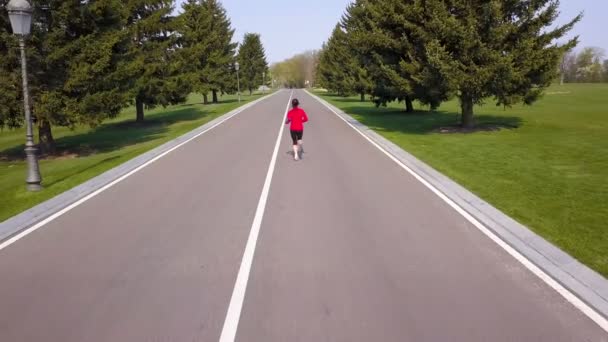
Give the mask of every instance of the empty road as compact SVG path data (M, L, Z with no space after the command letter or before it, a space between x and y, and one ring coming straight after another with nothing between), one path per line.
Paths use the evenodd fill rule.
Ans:
M284 342L289 341L608 341L606 332L478 230L474 226L315 99L300 90L278 92L190 142L0 251L0 342L53 341L232 341ZM291 95L298 98L310 117L304 136L304 160L293 161L288 129L280 130Z

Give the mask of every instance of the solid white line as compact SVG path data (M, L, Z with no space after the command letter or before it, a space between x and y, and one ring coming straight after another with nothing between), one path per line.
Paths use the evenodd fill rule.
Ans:
M608 320L598 313L592 308L533 263L520 253L504 241L465 210L418 174L358 129L335 111L327 104L322 101L316 96L306 92L327 108L378 149L413 176L471 223L484 234L497 244L539 278L556 291L575 307L583 313L603 329L608 332Z
M232 114L210 127L196 135L166 151L143 164L135 169L79 200L66 207L43 220L26 229L1 243L0 244L0 250L2 250L54 220L87 201L129 177L158 160L177 149L215 128L237 115L264 100L278 93L277 92L245 105L238 109Z
M267 201L276 163L278 153L284 129L284 124L285 116L281 121L281 125L272 156L265 181L251 228L242 260L237 277L231 298L228 310L220 337L220 342L232 342L235 340L250 273L261 225L265 211ZM286 115L289 108L289 104L293 95L292 90L286 110Z

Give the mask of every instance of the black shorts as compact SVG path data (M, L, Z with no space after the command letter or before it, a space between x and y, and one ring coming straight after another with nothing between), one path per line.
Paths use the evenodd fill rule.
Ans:
M298 140L302 140L303 136L303 131L298 131L290 130L292 141L293 139L293 145L297 145L298 144Z

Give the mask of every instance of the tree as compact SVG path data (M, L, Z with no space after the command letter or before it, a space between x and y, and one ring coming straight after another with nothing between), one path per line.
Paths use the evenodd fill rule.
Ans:
M577 58L576 53L569 51L563 54L562 60L560 64L560 84L574 82L576 81L577 74L576 59Z
M576 57L576 77L578 82L595 83L601 82L603 77L603 71L602 60L606 53L602 49L593 47L586 47Z
M21 99L22 97L20 84L21 80L20 68L18 50L18 43L13 34L8 17L3 12L0 16L0 54L3 58L0 58L0 128L5 127L15 128L22 125L24 116ZM0 8L4 9L9 0L0 0Z
M306 86L306 81L312 82L308 84L311 85L314 83L316 66L318 62L319 53L313 50L298 54L284 61L275 64L271 66L270 75L267 75L267 80L276 79L285 86L292 87L302 88Z
M213 43L210 36L210 31L212 19L210 14L203 5L201 0L187 0L182 6L183 12L179 17L179 28L180 44L182 48L179 53L185 79L192 87L194 91L203 95L205 104L208 103L208 94L210 90L209 81L203 71L206 67L207 59L211 52Z
M569 40L566 44L559 46L553 42L562 37L581 19L581 14L564 25L551 28L558 16L559 0L526 1L522 0L507 1L461 0L446 1L438 0L415 1L416 6L411 7L412 13L420 22L412 21L418 34L426 37L425 48L429 63L445 81L449 89L457 93L461 103L462 125L467 128L474 126L473 115L474 104L482 104L487 97L494 97L498 105L510 106L516 103L532 104L557 77L558 65L563 54L577 44L577 38Z
M608 59L605 59L603 63L603 80L604 82L608 82Z
M317 73L320 84L329 90L337 93L343 97L354 92L361 96L361 101L364 101L366 93L369 93L371 85L367 76L367 70L365 70L356 56L346 33L340 25L336 25L328 42L324 45L319 57L319 63L317 69Z
M240 47L237 59L240 64L241 86L249 90L250 95L257 86L263 83L263 73L268 73L268 65L266 59L264 47L261 42L261 38L259 34L251 33L246 33L244 36L243 42Z
M54 152L54 141L51 129L54 125L73 127L78 124L98 125L102 120L118 114L128 101L125 75L118 70L128 45L128 36L124 31L126 14L124 6L119 0L75 1L49 0L39 0L32 3L34 8L32 32L28 40L28 60L30 87L33 103L33 115L38 126L40 145L43 152ZM13 118L22 116L22 110L16 104L22 100L14 101L15 96L22 97L19 90L21 79L14 74L19 68L11 70L4 69L16 66L11 62L2 62L0 66L2 70L0 74L3 97L8 97L9 101L2 103L2 109L3 123L10 125L20 124L22 120ZM6 33L7 26L3 25L2 40L9 43L4 45L9 58L15 58L17 46ZM3 7L8 1L2 0Z
M127 27L131 37L131 42L129 54L131 59L125 68L124 72L129 74L136 107L136 122L144 122L144 108L151 109L158 105L165 107L171 104L177 104L185 101L189 91L187 83L182 79L176 59L177 39L176 32L176 21L171 15L173 8L173 0L130 0L126 3L128 11Z
M359 0L350 5L342 20L342 25L345 29L350 40L350 45L356 53L361 63L366 69L373 84L372 95L377 105L384 105L392 101L405 101L407 112L413 112L413 101L417 100L434 108L448 98L449 93L440 74L436 72L428 61L426 50L427 41L426 36L419 34L414 24L420 20L416 15L416 2L412 0L406 1L382 0L377 1Z
M233 63L235 54L236 44L232 43L234 31L231 26L225 10L217 0L188 0L183 6L184 13L179 17L181 22L180 35L180 40L183 48L181 52L183 64L187 78L195 90L203 95L204 103L208 103L208 92L212 93L214 103L218 102L218 92L223 93L229 92L236 88Z
M211 16L210 27L210 34L213 38L211 50L205 67L202 71L207 77L212 93L213 104L218 102L218 92L225 93L231 89L234 82L234 73L232 70L232 63L234 60L237 44L232 42L234 31L231 27L230 19L227 16L226 11L217 0L208 0L203 2L203 6Z

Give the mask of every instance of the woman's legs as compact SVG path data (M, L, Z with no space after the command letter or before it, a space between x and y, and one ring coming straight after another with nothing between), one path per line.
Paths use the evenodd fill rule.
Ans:
M299 152L302 153L303 153L303 131L299 131L297 135L297 144L299 148Z
M300 146L301 139L302 135L302 131L295 131L291 130L290 132L293 144L294 158L295 160L299 160Z

